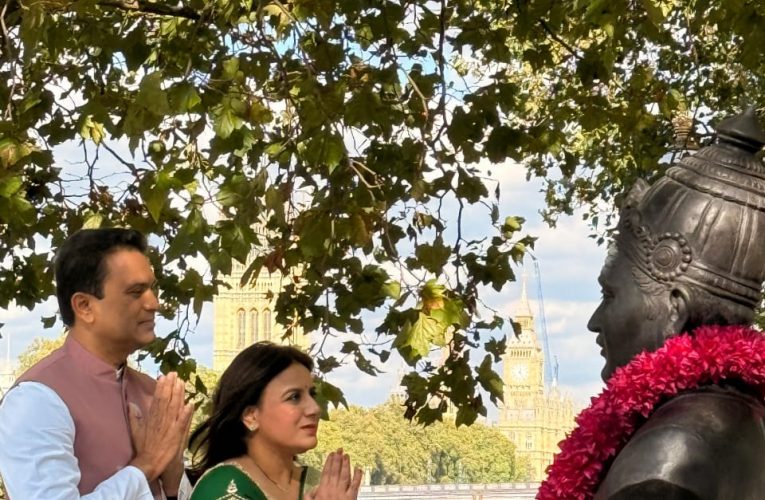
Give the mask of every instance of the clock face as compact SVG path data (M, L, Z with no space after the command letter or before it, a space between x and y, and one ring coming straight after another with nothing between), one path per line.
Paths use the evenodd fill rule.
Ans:
M515 364L511 369L511 376L514 381L523 381L527 379L528 373L528 366L524 364Z

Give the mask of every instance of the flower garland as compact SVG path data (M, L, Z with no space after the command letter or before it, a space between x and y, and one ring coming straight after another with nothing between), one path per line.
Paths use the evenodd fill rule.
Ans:
M740 380L754 389L761 398L765 398L765 335L748 327L738 326L704 326L695 330L692 335L684 334L670 338L658 351L638 354L628 365L616 370L601 394L592 398L591 405L577 416L576 421L578 425L560 445L561 450L548 470L548 476L539 489L536 500L591 500L605 473L604 465L618 453L636 431L638 426L650 416L658 402L681 392L728 379Z

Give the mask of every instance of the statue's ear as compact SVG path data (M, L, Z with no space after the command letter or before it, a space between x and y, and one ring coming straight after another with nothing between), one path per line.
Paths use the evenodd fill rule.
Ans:
M645 195L650 186L645 180L638 178L635 182L626 196L624 200L623 207L633 206L631 207L637 206L642 199Z
M689 319L689 293L685 287L680 286L671 290L670 297L670 316L665 335L667 338L684 332Z

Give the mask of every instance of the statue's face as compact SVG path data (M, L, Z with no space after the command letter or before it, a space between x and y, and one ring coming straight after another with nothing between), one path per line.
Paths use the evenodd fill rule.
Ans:
M635 280L638 276L651 284L648 277L640 271L635 269L629 260L616 253L609 256L598 278L602 289L602 301L588 322L588 329L598 334L596 341L602 348L601 354L607 362L601 373L603 380L607 380L616 368L626 365L634 356L644 350L653 351L662 345L670 322L671 305L669 292L660 286L642 286Z

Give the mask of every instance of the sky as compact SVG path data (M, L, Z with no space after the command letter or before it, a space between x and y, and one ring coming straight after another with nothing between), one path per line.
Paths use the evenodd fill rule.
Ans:
M587 237L592 232L578 213L560 218L555 228L548 227L538 212L544 205L541 180L526 181L526 170L517 164L491 165L491 176L500 186L500 216L518 215L527 219L522 233L537 236L534 251L539 263L551 360L556 358L559 365L558 380L561 391L572 397L577 407L584 407L601 388L600 373L603 363L593 334L586 329L587 320L596 307L600 296L596 279L606 253L606 246L598 246L594 239ZM53 315L56 311L55 300L50 300L31 311L17 308L0 311L1 334L0 347L0 373L8 350L13 360L38 336L52 338L61 334L61 322L51 329L43 329L40 317ZM330 374L329 380L343 389L349 403L367 406L382 403L396 387L404 364L393 358L378 377L367 376L349 365ZM192 354L201 364L212 365L212 336L213 314L211 304L205 307L200 322L190 340ZM519 280L498 293L488 288L483 298L487 304L506 316L512 316L520 298L520 279L524 270L515 269ZM528 293L532 310L538 316L538 285L531 261L527 258ZM163 335L175 328L172 322L158 322L157 333ZM541 343L541 322L537 316L537 331ZM467 210L467 224L471 224L471 212Z

